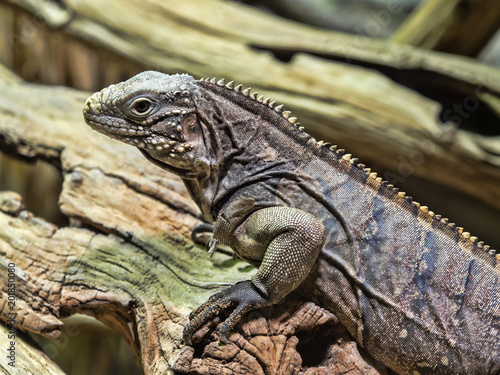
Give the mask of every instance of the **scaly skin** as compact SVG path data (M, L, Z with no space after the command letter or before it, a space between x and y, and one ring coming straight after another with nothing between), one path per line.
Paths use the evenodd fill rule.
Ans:
M495 252L474 237L407 197L343 152L311 138L290 114L274 103L221 81L196 80L186 75L166 75L155 72L144 72L126 81L107 88L89 98L84 109L85 120L93 129L139 148L149 160L182 178L191 196L199 206L206 221L215 223L212 244L220 243L230 246L238 256L259 268L252 280L240 283L213 296L193 313L184 333L185 340L189 345L191 336L206 320L228 308L234 309L221 328L222 340L245 312L273 304L293 290L335 313L359 344L374 357L400 374L500 374L500 302L498 297L500 270Z

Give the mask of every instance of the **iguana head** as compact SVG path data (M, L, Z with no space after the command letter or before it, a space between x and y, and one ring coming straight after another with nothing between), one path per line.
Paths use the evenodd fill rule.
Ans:
M85 120L93 129L118 140L137 147L149 158L166 169L187 178L194 174L196 168L200 174L203 168L196 167L196 161L204 158L204 144L199 130L194 99L199 89L191 76L185 74L179 75L168 75L152 71L147 71L137 75L126 81L108 87L94 94L86 100L83 112Z

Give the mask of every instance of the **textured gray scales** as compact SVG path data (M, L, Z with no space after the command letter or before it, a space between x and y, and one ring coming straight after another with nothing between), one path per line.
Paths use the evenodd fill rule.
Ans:
M380 179L348 154L315 140L305 133L295 117L268 99L224 81L195 80L187 75L166 75L155 72L144 72L124 82L108 87L89 98L84 109L85 120L95 130L139 148L150 161L180 176L207 222L215 222L212 244L219 243L231 246L237 256L260 268L251 281L239 283L213 296L193 313L184 333L185 341L190 344L191 335L207 320L230 306L232 312L221 328L222 340L246 311L274 304L291 291L295 291L333 312L361 346L377 359L400 374L500 374L500 302L498 296L500 272L496 253L476 238L420 205Z

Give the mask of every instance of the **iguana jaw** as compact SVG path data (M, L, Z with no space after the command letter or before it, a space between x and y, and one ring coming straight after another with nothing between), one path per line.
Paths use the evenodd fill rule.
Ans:
M152 153L162 153L162 159L168 157L175 159L181 157L193 158L189 153L194 148L183 136L180 131L176 131L172 129L177 123L170 112L165 113L158 117L157 122L150 125L142 125L110 115L95 112L95 108L99 103L94 95L88 99L83 110L85 121L91 128L112 138Z
M86 122L91 128L112 138L137 147L146 148L145 140L151 138L152 134L150 130L138 125L133 125L118 118L110 116L105 116L92 113L92 103L89 98L84 109L84 117Z

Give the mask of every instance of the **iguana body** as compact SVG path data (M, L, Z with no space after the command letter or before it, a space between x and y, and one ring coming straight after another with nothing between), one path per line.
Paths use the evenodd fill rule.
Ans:
M493 251L477 240L390 186L342 151L313 139L300 128L295 119L268 100L221 81L195 80L189 76L144 72L129 80L105 89L88 99L84 112L87 123L96 130L140 148L148 159L181 177L207 221L215 223L213 240L232 247L238 256L260 268L252 280L240 283L215 295L193 313L185 332L185 341L210 317L229 307L236 308L220 329L224 337L245 312L275 303L293 290L333 312L361 346L381 362L401 374L500 374L500 337L499 262Z

